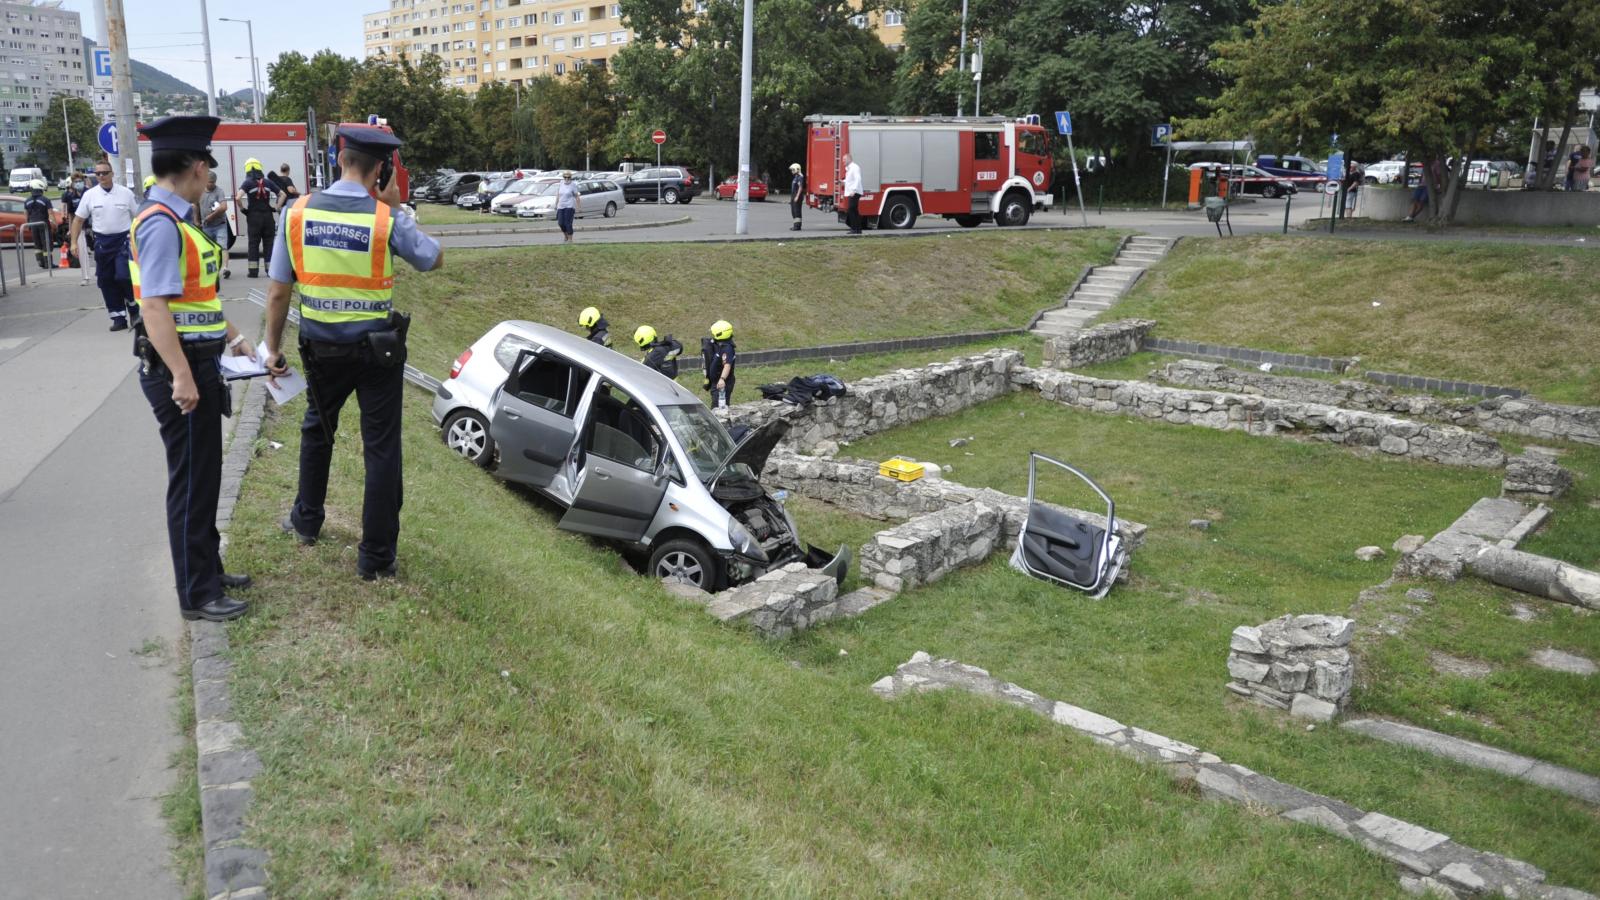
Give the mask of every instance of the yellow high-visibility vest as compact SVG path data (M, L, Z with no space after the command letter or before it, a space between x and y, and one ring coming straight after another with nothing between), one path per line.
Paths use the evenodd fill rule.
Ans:
M217 291L220 263L221 248L208 236L163 204L151 203L138 213L130 230L130 272L135 300L143 300L137 233L141 222L153 216L167 216L178 228L180 240L179 255L179 270L182 275L182 294L167 301L179 338L188 341L222 339L226 336L227 324Z
M311 196L300 198L289 211L285 235L301 296L301 331L307 338L335 343L354 342L386 321L392 307L393 257L388 244L391 222L390 207L378 201L374 212L340 212L310 206Z

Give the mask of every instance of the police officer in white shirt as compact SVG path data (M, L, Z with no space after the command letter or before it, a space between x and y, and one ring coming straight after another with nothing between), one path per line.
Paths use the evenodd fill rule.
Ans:
M862 222L859 210L859 204L863 187L861 170L850 154L844 154L843 161L846 165L843 191L846 198L846 220L850 234L862 234Z
M129 327L129 306L134 303L133 288L128 264L130 256L129 232L140 203L131 190L115 182L113 168L106 160L95 163L94 171L99 183L85 192L74 213L70 235L70 246L76 246L84 220L93 219L93 249L96 267L96 278L111 322L110 331L123 331Z

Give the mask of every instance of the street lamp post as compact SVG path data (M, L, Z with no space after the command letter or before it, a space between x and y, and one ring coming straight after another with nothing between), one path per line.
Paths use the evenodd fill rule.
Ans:
M62 101L62 110L66 143L66 147L68 162L68 169L69 173L73 172L75 168L74 164L73 147L70 130L70 122L68 116L67 105L68 97L63 94Z
M735 233L741 235L748 234L748 221L752 111L753 33L753 10L754 0L744 0L741 58L740 122L738 148Z
M968 4L967 0L962 1L962 13L960 35L960 42L958 50L958 71L964 74L965 68L967 33L967 22ZM961 83L958 89L958 106L956 116L961 117L964 104L964 83Z
M976 93L974 115L976 117L981 115L981 92L983 59L982 52L982 38L976 40L977 48L972 57L972 70Z
M262 115L262 101L259 72L259 68L253 44L253 22L249 19L238 19L223 17L218 17L220 21L246 24L249 50L249 57L252 69L252 84L254 121L260 123Z

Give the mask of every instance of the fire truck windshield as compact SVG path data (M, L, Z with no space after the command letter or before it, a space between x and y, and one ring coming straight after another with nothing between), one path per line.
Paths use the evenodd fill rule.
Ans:
M1050 152L1048 144L1048 139L1045 133L1041 131L1018 131L1018 150L1023 153L1038 156L1047 156Z

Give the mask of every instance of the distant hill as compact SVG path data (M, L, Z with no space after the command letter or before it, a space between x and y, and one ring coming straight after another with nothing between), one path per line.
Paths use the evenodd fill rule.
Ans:
M202 90L137 59L131 59L133 90L138 93L180 95L189 95L204 98L206 93ZM85 57L92 60L92 49L97 46L96 42L84 37Z
M254 99L254 93L252 88L246 88L224 94L226 97L248 103L253 103Z

